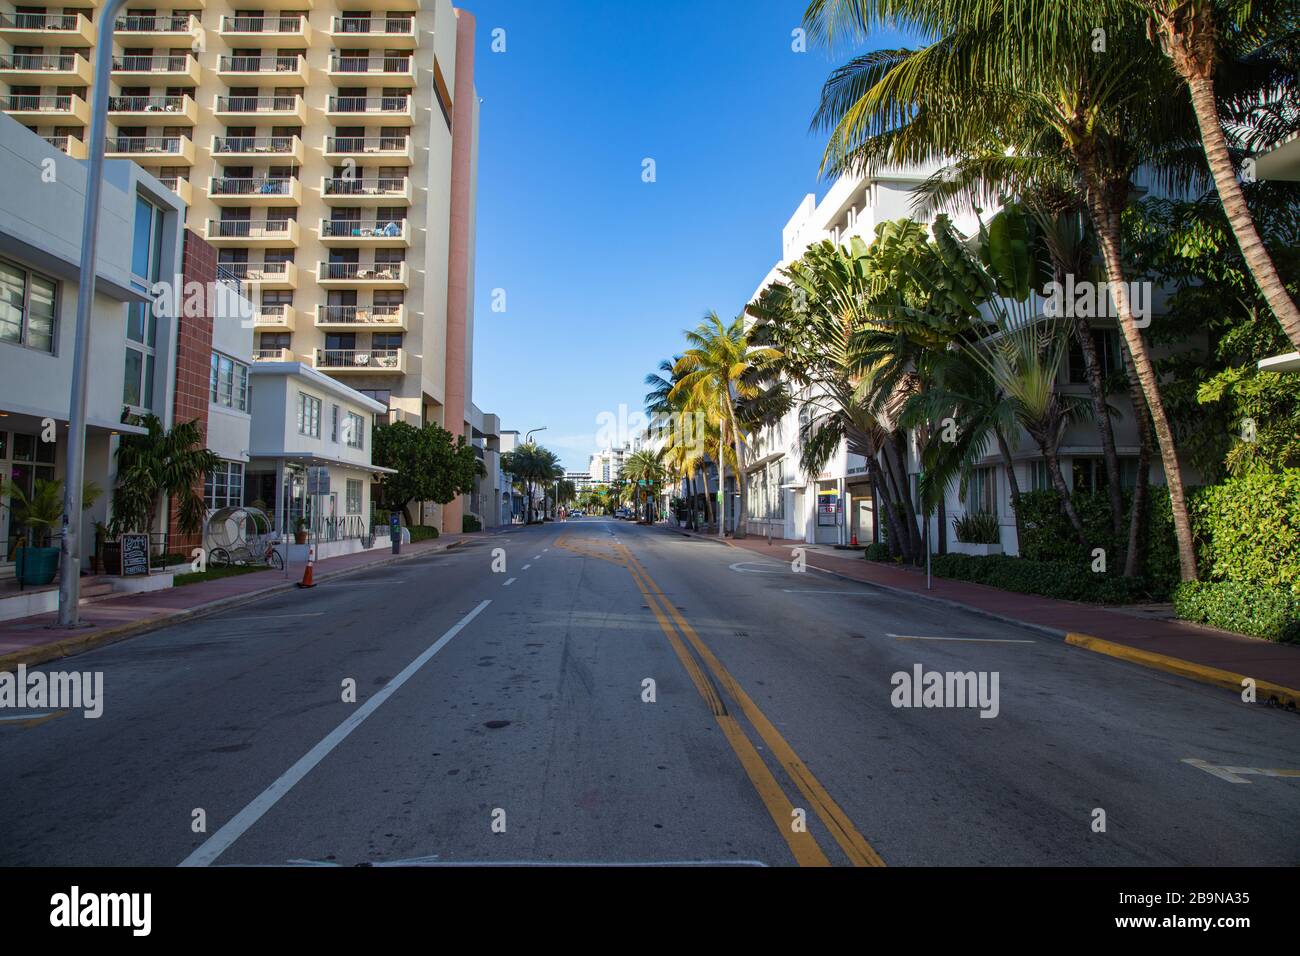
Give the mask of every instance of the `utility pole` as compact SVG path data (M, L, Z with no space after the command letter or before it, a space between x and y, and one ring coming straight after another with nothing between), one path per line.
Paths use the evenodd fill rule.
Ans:
M62 628L79 625L80 575L79 527L83 503L88 362L90 327L97 274L97 235L101 202L107 119L107 108L116 15L127 0L108 0L101 10L95 52L95 74L91 93L92 105L90 140L86 168L87 180L79 265L80 269L75 330L61 546L58 623Z

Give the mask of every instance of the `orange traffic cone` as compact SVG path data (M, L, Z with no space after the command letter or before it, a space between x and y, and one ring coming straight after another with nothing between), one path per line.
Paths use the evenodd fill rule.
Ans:
M851 547L858 547L858 541L857 536L855 530L851 536Z
M313 580L314 548L310 548L308 554L308 560L305 566L304 573L302 581L297 584L298 588L311 588L315 586Z

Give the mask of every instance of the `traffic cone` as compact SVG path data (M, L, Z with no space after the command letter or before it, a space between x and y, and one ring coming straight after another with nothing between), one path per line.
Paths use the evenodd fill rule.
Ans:
M314 547L309 549L308 556L308 560L305 566L304 573L302 581L297 584L298 588L311 588L315 586L313 582Z
M858 547L858 541L857 536L855 530L851 536L851 547Z

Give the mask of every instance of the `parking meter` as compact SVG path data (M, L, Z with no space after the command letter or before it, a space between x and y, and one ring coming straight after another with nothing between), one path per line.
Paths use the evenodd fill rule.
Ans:
M393 554L400 554L401 534L399 515L395 512L390 515L390 536Z

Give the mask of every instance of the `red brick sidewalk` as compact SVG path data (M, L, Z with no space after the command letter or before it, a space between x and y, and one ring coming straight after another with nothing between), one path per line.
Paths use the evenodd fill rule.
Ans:
M298 565L284 571L267 570L163 590L126 595L83 605L80 616L83 626L75 629L52 627L58 614L50 613L0 622L0 670L14 668L20 663L32 665L74 654L196 615L243 603L254 597L292 589L302 577L302 566ZM435 540L403 545L401 556L395 558L387 547L323 560L315 564L314 581L326 579L451 548L472 535L444 535Z
M1300 689L1300 646L1284 645L1183 622L1143 618L1097 606L1016 593L968 582L933 578L933 588L927 591L925 572L864 560L858 552L844 552L845 557L809 549L805 554L808 565L850 579L928 599L953 603L1013 623L1022 623L1061 636L1070 636L1070 642L1141 663L1160 665L1140 658L1148 655L1161 656L1192 665L1193 671L1168 666L1161 668L1196 677L1196 669L1211 669L1249 677L1287 689ZM790 540L751 536L739 541L727 540L728 545L787 561L792 548L805 546L805 542ZM1106 649L1085 638L1096 638L1134 651L1131 655L1114 648ZM1239 681L1212 681L1216 683L1239 685Z

